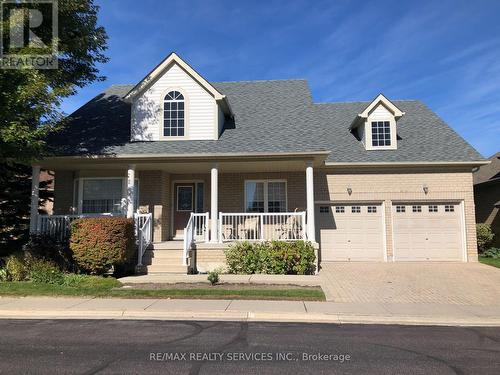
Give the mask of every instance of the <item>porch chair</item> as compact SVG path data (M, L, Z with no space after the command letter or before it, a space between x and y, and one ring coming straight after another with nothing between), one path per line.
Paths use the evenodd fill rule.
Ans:
M288 238L289 239L299 239L299 234L302 229L300 221L297 215L292 215L287 217L285 222L275 229L278 235L278 239ZM296 207L293 213L297 213L298 209Z
M239 238L248 239L249 239L251 233L255 234L254 235L253 239L257 239L258 230L259 222L259 217L250 217L252 218L247 218L243 223L238 226L238 234Z

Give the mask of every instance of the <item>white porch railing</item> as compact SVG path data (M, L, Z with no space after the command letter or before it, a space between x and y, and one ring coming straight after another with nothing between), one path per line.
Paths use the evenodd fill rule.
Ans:
M71 214L67 215L38 215L37 220L37 234L47 235L62 240L69 238L70 234L70 223L74 220L81 218L90 217L117 216L112 214ZM135 214L134 217L136 237L138 241L139 252L138 257L138 265L142 265L142 258L145 251L152 241L152 216L151 212L146 214Z
M254 241L283 240L283 241L302 240L306 239L306 212L289 212L287 213L219 213L219 240L223 242L228 241L237 241L241 240Z
M62 240L69 237L70 231L70 224L72 221L81 217L81 215L39 215L37 222L37 233L50 236Z
M209 238L208 226L209 216L209 212L205 213L192 213L184 230L183 257L183 265L187 266L188 253L192 246L196 242L208 242Z
M67 215L38 215L37 222L37 233L39 234L48 235L53 237L62 240L69 237L70 233L70 223L74 220L81 218L88 217L92 217L113 216L113 214L69 214Z
M136 233L137 231L138 251L138 261L137 265L142 267L142 262L145 251L152 242L152 216L151 212L146 214L134 214Z

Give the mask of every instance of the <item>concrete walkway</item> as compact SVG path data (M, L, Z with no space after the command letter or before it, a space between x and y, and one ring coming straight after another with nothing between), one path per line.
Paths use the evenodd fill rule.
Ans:
M439 304L361 303L311 302L303 301L202 300L164 299L119 299L28 297L20 298L0 297L0 318L57 319L81 319L200 320L305 322L314 323L368 323L471 326L500 326L500 304L488 306Z

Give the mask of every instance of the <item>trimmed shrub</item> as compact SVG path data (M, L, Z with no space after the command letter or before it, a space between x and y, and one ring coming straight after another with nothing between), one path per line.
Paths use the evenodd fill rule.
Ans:
M476 225L477 237L477 241L478 249L479 253L482 253L486 251L492 243L494 238L494 233L493 233L490 225L486 224L478 224Z
M490 248L483 253L482 256L488 258L500 259L500 248Z
M12 255L7 258L5 269L6 271L7 281L25 281L28 275L28 270L24 261L20 256Z
M29 268L29 280L35 283L42 283L60 285L64 284L64 274L60 270L57 265L51 262L43 260L37 259L33 259L28 262Z
M70 249L68 240L59 240L50 236L42 235L31 235L29 241L24 246L23 248L26 258L31 259L44 260L53 263L59 267L59 269L65 272L73 272L78 271Z
M236 242L230 245L230 247L224 251L226 257L226 261L228 265L228 272L236 274L247 274L262 273L258 271L262 269L260 262L260 250L258 247L259 244L255 244L245 241L243 242Z
M70 248L77 264L80 269L91 274L103 274L109 271L112 267L125 264L135 259L136 251L134 228L134 221L130 219L115 217L100 217L96 218L84 218L75 220L71 224Z
M315 255L313 246L310 242L298 241L289 242L281 241L273 241L261 243L238 242L231 245L225 252L229 273L242 274L252 274L256 273L275 274L313 274L315 270Z
M213 270L208 273L208 277L207 278L209 282L210 282L212 286L216 285L219 281L219 270Z

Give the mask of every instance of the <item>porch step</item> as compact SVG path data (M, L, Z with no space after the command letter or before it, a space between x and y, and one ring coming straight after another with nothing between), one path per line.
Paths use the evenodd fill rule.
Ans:
M145 268L147 268L147 272L148 274L169 273L178 273L187 274L188 270L188 266L183 266L182 264L176 265L178 264L170 264L168 265L149 265Z
M152 245L152 249L155 250L182 250L183 248L183 241L164 241L166 242L153 243Z
M166 257L156 258L158 257L148 258L143 258L143 263L146 265L160 266L167 265L177 265L182 264L182 258L183 257L179 256L178 257L164 258Z
M163 259L176 260L174 259L180 260L182 259L183 251L184 250L147 250L144 255L144 259L147 260L154 260Z
M183 247L183 243L176 241L167 241L169 242L156 243L144 253L143 263L146 267L148 275L150 274L180 273L185 274L188 272L188 266L182 266Z

